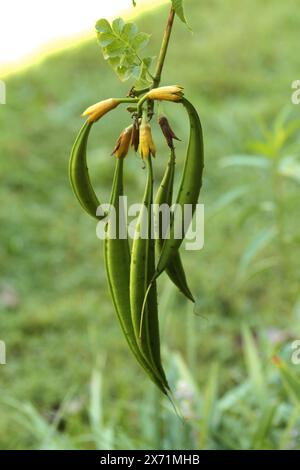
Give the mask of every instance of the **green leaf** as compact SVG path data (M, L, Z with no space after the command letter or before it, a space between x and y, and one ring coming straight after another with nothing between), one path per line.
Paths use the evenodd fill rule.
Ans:
M265 450L266 446L266 442L269 434L272 428L273 423L278 404L270 404L272 405L267 405L265 409L263 409L260 417L258 420L256 428L252 438L252 442L250 446L251 450Z
M114 36L110 33L102 33L99 37L99 43L101 46L102 47L106 47L114 41Z
M112 31L111 27L109 23L106 19L100 19L96 24L96 31L100 33L111 33Z
M271 166L271 162L266 158L261 156L251 155L233 155L222 158L220 164L222 168L224 168L234 166L246 166L258 168L263 169L269 169Z
M107 57L116 57L116 56L120 57L123 53L123 45L121 41L116 39L117 40L115 40L109 44L104 48L104 52Z
M116 19L112 22L112 28L113 30L117 35L121 35L124 27L124 20L120 17Z
M125 81L132 77L136 80L138 80L138 84L149 85L149 69L152 62L151 58L142 56L141 51L149 44L150 35L138 31L137 25L131 22L127 23L121 18L117 18L110 24L106 19L100 19L96 24L97 38L103 54L104 58L111 66L117 74L121 81Z
M219 370L217 364L213 364L210 373L208 377L207 383L204 394L204 406L202 412L202 425L201 444L201 448L207 448L209 441L210 435L213 429L213 424L218 395L218 382Z
M262 155L269 158L274 158L274 155L273 142L258 141L254 141L249 144L249 148L251 152L252 151Z
M244 326L242 330L242 335L243 339L245 360L248 372L248 374L253 385L256 393L260 400L261 405L263 405L267 398L267 388L262 367L262 363L259 354L254 338L250 330L247 326Z
M119 77L122 81L125 81L129 79L132 74L132 71L130 67L127 67L123 65L119 65L121 66L117 67L116 71Z
M146 33L140 32L135 37L132 42L132 47L137 51L142 49L146 47L148 44L151 36L150 35Z
M241 259L239 268L240 274L244 274L252 261L255 257L259 251L263 250L271 241L275 237L277 233L276 229L273 227L265 229L258 233L250 243L243 255Z
M118 57L113 57L108 59L108 62L114 70L120 65L120 58Z
M121 35L123 40L128 41L132 40L137 34L138 32L138 28L136 24L132 23L126 23L123 28L122 33Z
M188 28L191 29L187 22L183 6L183 0L171 0L173 9L182 22L187 25Z
M243 187L238 187L226 192L220 196L212 206L211 211L210 209L209 215L212 216L214 215L225 208L229 205L232 204L250 191L250 188L245 186L241 186Z
M285 388L297 406L300 407L300 381L298 376L288 367L286 363L282 361L279 357L273 357L273 361L278 368L280 373L281 379Z
M132 3L135 8L136 6L136 1L134 0L132 0Z
M287 156L282 159L278 167L278 173L283 176L294 180L299 183L300 183L300 163L299 159L295 156Z
M139 73L136 84L137 88L142 88L148 85L149 83L148 74L148 70L152 60L151 58L145 58L139 68Z
M217 403L217 407L220 413L223 413L229 410L234 408L240 401L246 400L246 398L249 394L251 390L251 384L248 380L228 391Z
M133 65L132 72L132 77L137 80L139 79L140 75L140 67L139 65L135 65L134 67Z

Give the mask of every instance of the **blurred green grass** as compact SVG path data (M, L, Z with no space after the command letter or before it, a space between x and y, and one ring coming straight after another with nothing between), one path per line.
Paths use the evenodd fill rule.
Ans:
M74 390L78 410L69 414L65 426L70 435L84 434L89 427L86 408L89 380L94 368L101 367L105 419L115 419L125 432L138 443L140 420L145 394L150 386L132 358L120 333L106 285L101 244L95 234L95 224L81 210L74 198L68 180L68 159L73 140L81 124L80 113L87 106L103 98L126 95L130 84L120 84L102 58L96 41L88 42L44 58L42 62L6 79L8 104L0 107L0 143L1 161L0 186L1 208L0 339L5 340L7 349L7 365L0 367L1 387L5 396L23 403L31 402L46 420L50 420L70 390ZM296 236L295 244L286 244L284 253L274 241L256 256L256 263L264 262L266 253L271 258L281 256L281 262L271 269L248 270L242 280L238 267L255 233L264 227L271 216L265 212L259 212L258 207L272 196L272 186L267 174L246 167L224 168L220 164L225 155L249 153L249 143L261 138L264 122L267 126L284 110L290 111L290 119L297 116L298 109L291 104L291 82L297 78L300 62L298 53L300 14L296 0L279 1L239 0L200 2L192 0L186 4L194 34L177 21L165 67L163 84L178 83L185 86L186 94L197 105L203 121L206 151L205 183L201 199L206 208L205 249L199 253L184 253L183 257L193 290L200 299L200 316L194 316L192 307L177 293L165 278L160 281L160 310L165 357L169 363L174 352L182 355L200 389L205 386L212 363L219 363L220 387L223 392L242 382L247 374L242 359L241 324L248 323L260 339L261 352L268 368L272 371L270 333L277 329L287 341L299 331L299 222L299 186L292 182L284 183L282 202L287 232ZM104 202L109 197L114 162L109 156L115 140L128 121L127 113L116 111L96 127L92 135L89 158L90 172ZM1 401L0 448L31 448L37 445L34 437L24 426L18 425L11 407ZM141 199L145 177L140 161L132 155L127 160L126 186L130 199L135 202ZM156 55L167 11L165 7L138 19L141 30L153 32L150 52ZM178 147L178 171L182 168L183 153L188 131L182 113L170 105L165 107L176 133L184 140ZM157 185L162 174L167 157L164 145L160 139L155 167ZM239 186L251 188L248 193L223 207L225 193ZM287 154L298 152L300 139L296 136L286 149ZM145 418L144 426L150 426L151 418Z

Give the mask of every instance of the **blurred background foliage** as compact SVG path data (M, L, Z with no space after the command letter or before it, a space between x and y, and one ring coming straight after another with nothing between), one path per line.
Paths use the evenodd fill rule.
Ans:
M5 340L7 349L7 365L0 366L0 448L98 448L173 448L208 449L299 448L300 366L291 364L292 342L300 337L299 254L300 229L299 220L300 169L299 146L299 108L291 104L291 82L298 78L300 61L298 52L300 15L297 0L223 0L186 1L186 9L193 35L177 20L165 68L163 84L179 83L185 86L186 94L196 105L202 117L206 148L205 183L201 198L206 210L205 247L201 252L184 252L183 256L191 286L198 298L197 314L164 276L159 283L159 301L164 359L170 379L187 422L185 427L156 391L130 355L118 326L106 285L101 242L95 236L95 223L79 208L70 188L67 168L70 148L81 123L80 112L93 102L127 93L129 85L120 83L102 59L96 40L54 54L6 79L8 103L0 108L1 208L0 339ZM89 164L94 183L105 202L109 197L114 160L109 157L117 136L128 121L128 113L117 110L94 127L89 150ZM153 33L148 55L157 55L167 11L165 6L137 19L141 30ZM145 177L141 162L132 153L126 161L126 189L131 201L141 201ZM180 175L188 131L183 112L169 104L164 109L182 143L178 144L177 170ZM159 183L169 154L155 124L155 134L158 150L155 165L155 184ZM271 362L274 355L281 357L283 362Z

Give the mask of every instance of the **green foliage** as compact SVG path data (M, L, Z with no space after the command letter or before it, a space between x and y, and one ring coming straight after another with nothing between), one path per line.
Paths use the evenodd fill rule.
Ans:
M184 10L183 4L183 0L171 0L173 9L175 10L175 12L182 22L188 26Z
M263 200L258 205L256 197L256 206L252 208L250 212L244 211L246 220L254 217L255 214L258 219L262 212L268 211L267 223L256 231L245 250L240 260L239 267L239 275L245 276L251 272L251 265L259 253L265 250L276 243L279 248L277 259L266 258L263 262L260 260L261 265L256 272L273 268L275 264L283 271L287 269L286 251L293 248L295 244L295 237L288 237L287 223L289 218L286 211L289 201L289 193L285 188L286 181L290 179L299 184L299 175L300 161L298 156L287 153L290 140L294 137L299 127L299 119L289 119L288 113L284 110L275 119L270 127L263 126L263 137L248 144L249 149L253 150L256 154L232 155L222 158L220 165L226 171L246 167L251 172L261 172L262 176L269 182L269 191L268 198ZM233 190L239 192L240 188L238 187ZM296 238L300 235L296 231Z
M300 405L300 380L296 373L290 369L290 368L285 362L280 359L276 357L274 361L278 368L280 373L281 379L288 393L291 397L299 409Z
M183 0L171 0L172 6L175 11L175 12L182 22L186 24L189 27L186 20L183 4ZM132 3L135 8L136 6L136 0L132 0Z
M27 431L32 440L35 449L80 449L84 446L90 449L105 450L134 449L138 448L175 450L182 449L194 449L233 450L240 449L273 450L281 448L297 449L300 443L296 430L299 425L299 380L281 360L279 367L284 389L276 381L276 367L271 367L264 376L259 377L266 364L265 360L261 359L248 328L244 328L245 337L244 354L252 356L250 368L251 380L247 379L225 391L219 391L220 371L216 364L212 366L205 386L201 387L194 381L192 372L180 354L169 354L169 368L177 401L186 419L184 426L175 414L169 402L155 389L147 388L139 406L127 402L122 404L126 415L138 411L136 434L131 428L125 428L115 409L106 417L104 411L108 396L103 392L104 370L96 369L92 372L89 394L86 401L87 427L86 432L73 434L67 431L61 432L65 422L69 422L76 398L75 390L68 393L50 423L31 404L12 399L3 394L1 400L11 412L12 421ZM267 402L261 399L261 385L264 391L268 389ZM296 400L295 407L289 400L290 392Z
M255 343L254 337L247 326L244 326L242 333L244 345L244 352L246 365L248 372L249 379L252 381L252 385L256 395L263 406L265 405L267 397L267 391L265 379L262 368L262 364L259 356L259 352Z
M96 24L96 29L98 41L101 47L104 59L110 64L122 81L126 81L132 77L135 81L137 86L143 86L149 83L150 72L149 72L152 62L152 57L141 57L140 52L149 44L150 34L139 32L136 23L125 23L122 18L117 18L110 24L106 19L100 19Z
M136 24L131 22L127 23L121 18L117 18L110 23L105 19L98 20L96 24L96 30L98 42L102 50L103 56L117 74L121 81L126 81L133 78L136 88L142 88L150 85L153 80L150 70L154 58L150 56L141 56L141 52L148 44L150 39L150 35L143 32L139 32ZM183 6L183 0L171 0L173 9L182 22L186 24L188 27ZM136 7L136 1L132 0L133 6Z

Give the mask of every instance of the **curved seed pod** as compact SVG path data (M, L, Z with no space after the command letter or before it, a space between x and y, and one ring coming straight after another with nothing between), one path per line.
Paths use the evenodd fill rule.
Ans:
M137 360L152 380L165 395L166 393L165 385L161 380L159 375L155 373L154 369L145 359L140 351L135 336L131 316L129 292L130 278L130 252L128 238L124 239L119 239L119 220L124 220L123 216L125 209L120 198L123 194L123 158L117 158L111 198L110 204L115 208L116 216L116 226L112 227L112 222L108 221L106 228L106 237L104 243L104 255L109 288L118 319L129 347Z
M172 147L167 167L156 196L155 203L158 209L160 205L166 204L171 208L173 195L173 189L175 170L176 157L174 148ZM194 302L193 296L188 286L184 270L179 252L177 251L172 258L166 268L166 272L171 280L188 299ZM160 212L156 216L156 222L159 228L158 238L156 243L158 254L159 256L161 253L164 241L164 235L162 230L163 226L163 222L162 213Z
M147 181L141 209L136 228L136 232L133 243L132 248L130 271L130 300L132 320L135 336L141 351L146 360L151 363L167 390L170 390L164 374L160 359L159 344L159 334L157 308L154 303L154 298L156 294L155 285L151 291L151 302L146 304L145 313L145 320L140 331L142 307L145 295L146 289L149 283L149 273L154 261L154 254L151 245L154 241L151 236L151 208L153 200L153 179L151 155L146 159L147 165Z
M166 378L164 370L162 366L160 348L160 338L158 314L157 291L156 281L154 281L148 297L148 301L146 306L147 312L146 316L147 320L147 328L149 332L150 345L153 361L166 383ZM153 207L152 209L153 201L153 174L151 156L147 161L148 177L149 181L152 181L151 193L151 197L149 197L148 216L148 255L147 278L145 284L145 292L155 273L155 247L154 226ZM138 336L142 337L142 331L140 331Z
M202 177L204 166L203 137L200 119L196 110L192 104L187 99L183 98L182 102L188 113L190 124L190 136L183 174L176 202L177 205L184 210L185 205L192 205L192 213L194 213L202 185ZM170 229L170 239L165 239L160 257L158 263L155 276L157 277L161 274L168 264L173 255L177 252L183 240L184 236L180 239L175 239L175 223L173 218Z
M97 208L101 205L95 193L90 180L86 159L87 142L93 122L86 121L82 127L76 139L71 152L69 164L69 178L74 194L85 211L92 217L98 220L102 219L106 216L96 216Z
M167 382L164 370L162 366L160 348L160 337L159 326L158 313L157 290L156 280L151 285L151 286L146 307L147 311L146 315L147 321L147 328L149 332L150 346L153 359L154 362L165 382ZM148 266L146 287L148 286L152 279L155 272L155 241L152 237L149 241ZM142 336L142 332L140 332L140 337Z
M192 213L194 213L202 185L202 177L204 166L204 161L203 138L201 122L197 112L193 105L186 99L182 97L182 102L188 114L190 125L190 136L183 174L176 203L184 212L184 205L192 205ZM141 315L141 323L140 327L142 330L145 312L145 308L152 283L162 274L169 264L172 258L178 251L183 241L184 237L180 238L175 238L175 234L178 228L175 224L176 222L176 217L173 217L170 226L170 237L165 239L163 245L154 276L147 289L144 299Z

